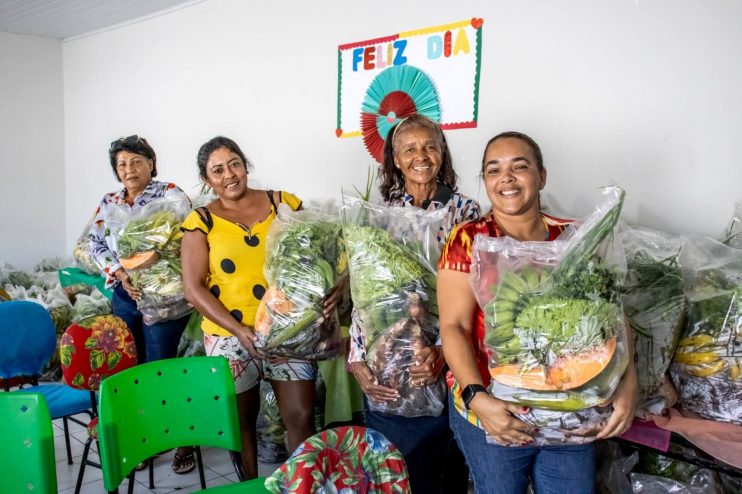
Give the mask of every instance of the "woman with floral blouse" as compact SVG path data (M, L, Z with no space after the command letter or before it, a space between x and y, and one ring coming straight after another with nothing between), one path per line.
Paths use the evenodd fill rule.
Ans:
M445 137L438 125L422 115L414 115L403 120L391 129L385 145L383 161L380 174L381 179L380 190L386 205L400 207L416 207L431 211L445 209L447 213L437 235L439 243L443 246L450 231L459 223L478 218L482 211L476 201L457 192L455 171ZM408 468L412 492L458 494L468 491L468 472L463 457L454 442L448 424L448 412L445 407L441 416L406 417L373 411L366 407L366 425L383 433L403 454ZM366 362L366 347L362 330L363 322L354 312L349 359L351 369L367 399L377 402L395 401L399 396L398 390L378 384ZM431 384L441 378L445 362L439 341L437 345L421 349L415 357L419 364L410 368L410 378L420 385Z
M190 209L190 201L184 191L172 183L153 180L157 175L155 151L145 139L136 135L112 141L109 151L110 165L117 180L122 183L123 188L105 195L96 212L91 232L91 252L94 260L106 278L106 287L113 289L112 313L124 320L133 334L137 350L137 358L140 363L175 357L180 339L190 316L148 325L144 323L142 313L138 310L136 301L141 297L140 292L133 286L125 269L121 266L116 249L116 232L112 232L109 223L111 217L123 211L127 213L136 212L154 200L165 199L182 200ZM183 448L176 455L173 465L175 473L187 473L195 467L192 451Z

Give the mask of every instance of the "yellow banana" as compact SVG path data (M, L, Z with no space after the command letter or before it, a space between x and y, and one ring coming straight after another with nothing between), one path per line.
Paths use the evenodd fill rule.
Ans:
M685 366L684 371L691 375L698 377L709 377L716 374L721 372L726 368L727 362L726 360L721 360L713 364L704 364L696 366Z
M742 363L740 363L739 359L735 359L730 370L730 376L732 380L738 380L742 374Z
M674 357L674 360L679 363L694 365L713 363L719 361L721 357L716 352L677 352Z
M713 336L706 334L698 334L696 335L682 338L678 343L678 347L695 346L701 346L715 343L715 339Z

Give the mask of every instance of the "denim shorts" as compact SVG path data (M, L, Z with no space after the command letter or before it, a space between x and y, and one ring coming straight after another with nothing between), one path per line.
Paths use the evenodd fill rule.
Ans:
M595 470L595 452L593 443L578 445L550 446L502 446L488 442L484 430L472 424L459 414L449 401L449 415L450 425L456 440L467 461L474 483L475 494L525 494L531 481L536 494L590 494L594 492Z

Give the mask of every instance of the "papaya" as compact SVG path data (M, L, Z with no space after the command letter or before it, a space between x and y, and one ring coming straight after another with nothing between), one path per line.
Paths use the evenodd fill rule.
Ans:
M260 303L256 312L255 321L254 326L256 334L263 337L267 337L270 331L272 319L269 313L266 301L267 301L267 297L263 297Z
M262 301L266 301L270 306L273 311L279 314L286 314L292 311L294 307L294 305L277 286L271 284L265 293L261 301L262 306Z
M597 376L603 371L610 361L616 349L617 338L614 336L601 345L577 355L566 355L557 357L554 363L547 367L539 366L524 370L522 365L516 364L501 365L490 369L490 374L494 380L505 385L520 388L541 391L570 390L581 386Z
M119 262L124 269L129 270L144 268L154 263L160 258L156 251L145 251L136 253L128 257L120 259Z

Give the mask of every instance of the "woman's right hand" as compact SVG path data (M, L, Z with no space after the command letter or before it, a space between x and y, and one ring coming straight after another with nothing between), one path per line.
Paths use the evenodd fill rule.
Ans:
M365 362L358 361L356 362L351 362L351 370L355 378L365 395L374 402L389 402L398 399L400 396L398 391L392 388L386 387L378 384L378 381L368 366Z
M249 353L254 359L262 359L263 357L262 353L253 345L256 338L254 331L250 327L239 324L232 330L233 335L237 338L240 343Z
M114 277L121 283L123 288L133 300L139 300L141 297L141 292L134 287L131 282L128 274L123 268L119 268L118 270L114 272Z
M514 416L528 413L529 409L505 402L492 397L486 393L477 393L470 403L470 409L475 413L486 432L500 445L515 445L522 446L532 443L534 439L531 435L534 431L529 425Z

